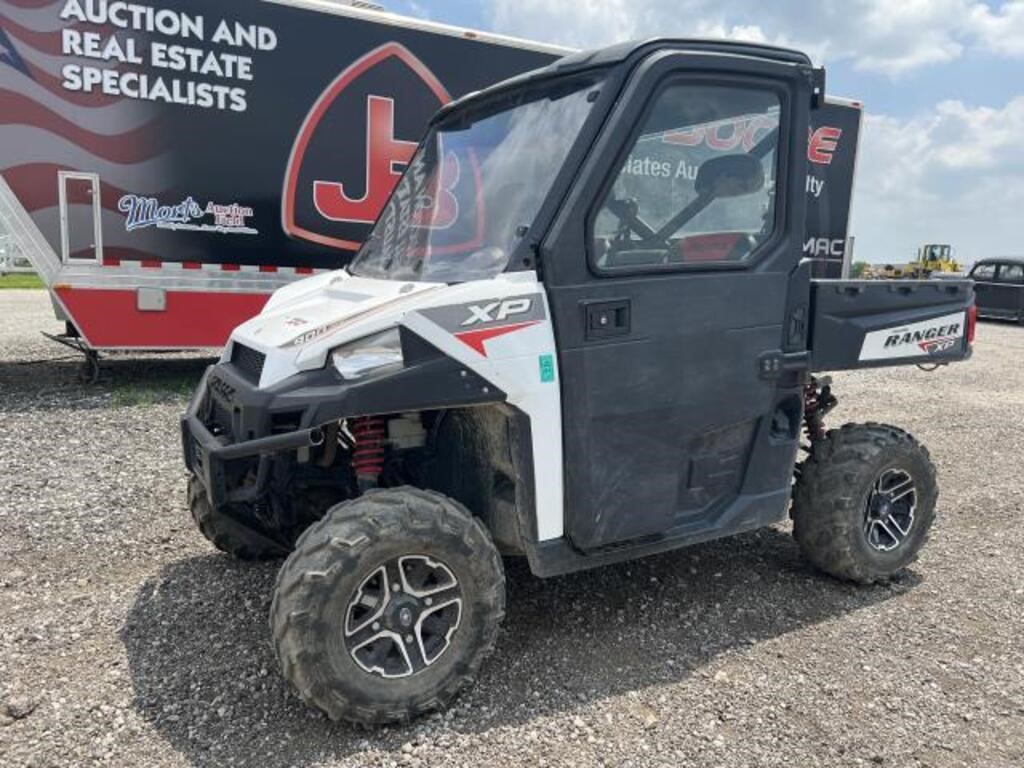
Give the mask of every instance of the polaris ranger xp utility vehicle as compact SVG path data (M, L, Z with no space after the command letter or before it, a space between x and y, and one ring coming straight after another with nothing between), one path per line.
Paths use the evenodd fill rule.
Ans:
M974 320L970 281L816 281L802 255L809 117L824 96L824 74L798 52L760 45L699 41L655 41L581 54L461 99L438 113L368 238L349 267L279 289L260 315L235 330L220 362L207 371L182 423L191 510L200 530L218 547L245 559L287 555L277 582L270 622L279 663L303 699L333 717L368 723L402 720L445 705L471 681L493 646L504 611L503 555L525 555L534 574L548 576L664 551L773 524L791 514L800 547L810 561L834 576L866 584L890 577L914 559L932 523L938 489L928 453L899 428L867 423L826 431L821 420L836 400L818 371L953 361L969 356ZM796 465L802 442L810 456Z

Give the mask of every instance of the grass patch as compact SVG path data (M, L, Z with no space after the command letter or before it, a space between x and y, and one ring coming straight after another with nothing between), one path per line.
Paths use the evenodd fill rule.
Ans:
M42 289L46 286L36 273L14 273L0 276L0 289Z
M117 386L113 389L111 401L113 405L121 407L160 404L177 401L187 402L195 390L197 383L197 378L192 376L176 376L153 382L132 382Z
M100 352L100 378L95 390L110 406L119 407L169 405L182 411L194 392L205 370L216 359L205 354L173 357L159 354Z

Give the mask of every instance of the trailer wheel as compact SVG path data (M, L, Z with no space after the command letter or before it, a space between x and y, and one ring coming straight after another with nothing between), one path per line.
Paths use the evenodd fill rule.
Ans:
M337 505L299 538L295 550L279 572L270 618L276 652L285 677L294 685L303 701L324 711L333 720L343 719L367 725L405 721L447 705L473 681L483 661L493 650L505 606L505 580L501 559L486 529L461 504L439 493L406 487L371 492Z
M925 448L906 432L890 425L872 424L850 424L829 432L813 445L811 455L801 466L795 483L792 511L794 535L805 557L821 570L836 577L863 584L888 580L916 559L933 523L938 492L935 469Z
M212 509L201 485L194 476L190 476L188 482L188 501L191 514L198 529L217 549L243 560L264 560L282 558L288 554L288 549L273 539L223 514Z

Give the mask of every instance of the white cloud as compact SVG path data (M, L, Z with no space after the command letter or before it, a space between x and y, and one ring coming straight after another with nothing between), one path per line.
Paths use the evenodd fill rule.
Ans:
M1014 0L1003 4L995 11L980 2L972 7L969 16L969 26L984 46L1000 54L1010 56L1024 56L1024 0Z
M658 35L677 36L713 36L789 44L806 51L819 61L848 60L857 68L896 76L932 64L957 60L969 46L1005 56L1024 56L1024 0L1011 0L994 9L976 0L872 0L824 1L811 6L800 3L753 3L748 0L493 0L494 27L513 34L579 47L591 47L628 39Z
M853 230L857 236L856 257L877 262L908 260L918 245L925 242L949 242L958 247L960 255L970 262L982 256L1024 252L1019 235L1019 220L1024 207L1024 144L1018 140L1024 132L1024 94L1008 101L1002 108L970 107L959 101L941 102L931 114L905 119L882 116L866 116L855 195Z
M759 25L735 25L727 27L724 23L700 21L696 26L694 34L698 37L722 38L759 43L777 42L770 39Z
M1024 52L1024 0L1012 0L993 7L977 0L821 0L813 5L793 2L754 3L749 0L493 0L494 28L519 35L577 47L591 47L618 41L655 36L703 36L753 40L792 46L807 52L819 63L845 62L857 68L895 77L936 64L955 61L971 49L1007 59L1003 66L1019 68ZM945 101L909 119L871 114L866 117L854 203L853 231L857 236L856 257L881 262L910 260L920 243L951 242L966 261L993 254L1024 253L1018 228L1024 206L1024 96L1018 95L999 108L971 106L963 101Z
M752 40L787 45L806 51L815 61L830 64L841 61L859 69L897 77L935 64L956 61L970 50L1007 58L1005 66L1021 67L1018 57L1024 57L1024 0L1012 0L994 6L975 0L821 0L813 5L793 2L756 3L749 0L493 0L494 28L527 37L578 47L591 47L618 41L655 36L704 36ZM874 115L866 117L854 203L853 231L857 236L856 257L876 261L907 261L924 242L952 242L967 261L991 254L1024 253L1018 228L1024 203L1024 98L1020 95L999 108L970 106L962 101L943 101L930 111L906 119Z
M638 27L643 26L645 11L640 3L632 4L615 0L575 0L571 2L536 0L493 0L494 28L501 32L573 47L593 47L635 37Z

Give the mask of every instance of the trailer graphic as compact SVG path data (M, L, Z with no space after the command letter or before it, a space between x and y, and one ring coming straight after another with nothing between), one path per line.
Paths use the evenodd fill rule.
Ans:
M181 0L159 6L62 0L57 2L5 3L0 13L0 214L49 285L70 331L91 349L165 349L223 345L232 327L258 312L271 292L292 279L344 265L365 235L430 117L446 101L557 59L564 50L313 0L209 3Z
M348 264L407 164L430 116L445 102L551 62L569 50L420 21L322 0L264 0L260 2L175 0L155 6L80 0L11 1L0 7L0 215L15 243L49 285L58 317L67 321L66 339L88 351L119 349L158 350L222 346L233 327L259 312L272 291L296 279ZM454 147L434 183L434 201L418 213L417 226L446 229L446 248L475 243L483 225L456 207L480 170ZM852 164L821 166L830 178L825 189L809 180L808 255L835 256L845 242ZM856 154L856 135L843 134L836 148L819 141L821 151ZM819 208L833 226L814 224Z
M439 108L451 100L452 96L430 69L403 45L391 42L371 51L345 69L320 97L302 125L289 159L282 198L282 222L285 232L295 237L349 251L358 248L366 227L373 223L401 175L402 170L415 151L418 134L410 140L396 136L396 99L380 95L381 88L369 85L374 77L388 76L388 89L401 89L405 100L418 99L416 115L424 122ZM349 167L339 169L349 182L325 179L325 170L331 168L338 153L331 121L346 121L359 114L363 103L365 107L365 148L363 154L364 174L360 185Z

